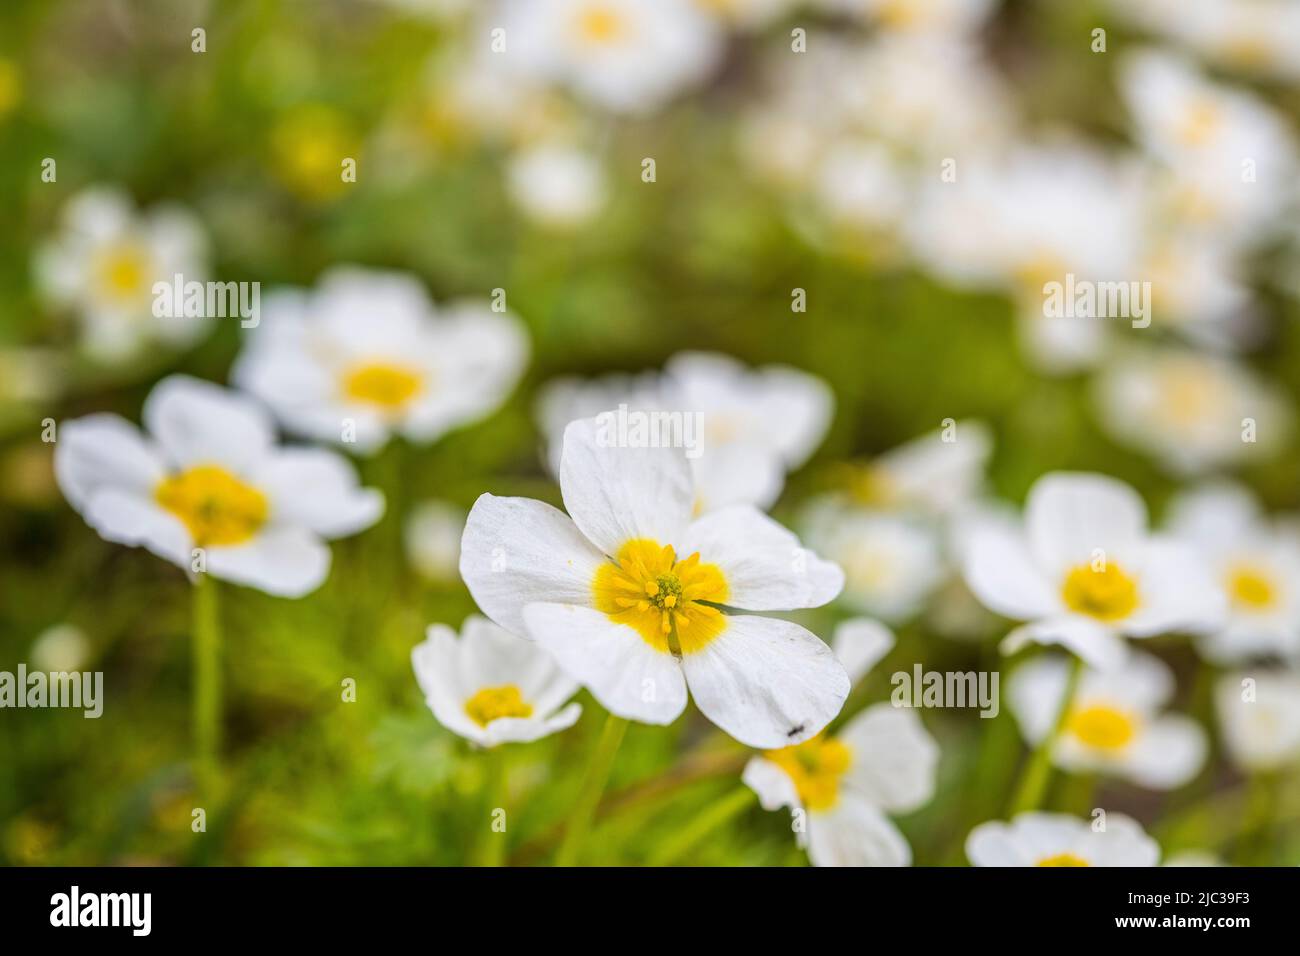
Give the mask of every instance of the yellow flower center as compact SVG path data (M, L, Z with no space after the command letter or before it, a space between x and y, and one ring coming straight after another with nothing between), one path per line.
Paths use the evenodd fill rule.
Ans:
M1261 569L1246 565L1240 565L1231 569L1228 576L1228 591L1233 603L1239 607L1251 610L1266 610L1275 607L1278 602L1278 589L1271 575Z
M315 105L298 107L280 121L272 133L271 146L276 171L283 182L307 199L323 199L340 191L345 184L342 175L344 158L357 158L357 144L343 116L332 108Z
M878 7L878 16L881 23L886 26L894 28L902 29L921 24L926 17L921 4L915 0L886 0Z
M1066 852L1047 857L1039 860L1036 866L1043 867L1087 867L1092 864L1075 854Z
M618 39L626 32L626 25L622 16L615 10L600 4L590 4L577 16L577 31L582 40L591 44L606 44Z
M1069 570L1062 589L1063 602L1073 611L1104 621L1112 622L1126 618L1138 607L1139 601L1136 581L1113 562L1108 562L1099 570L1088 564L1081 565Z
M1271 64L1276 57L1277 47L1262 36L1239 35L1224 42L1220 49L1222 58L1228 63L1240 67L1257 68Z
M159 505L182 521L190 532L196 547L241 545L251 539L266 522L269 510L268 501L262 493L220 467L213 465L199 465L163 479L156 487L154 497Z
M1042 253L1023 262L1014 270L1013 277L1019 289L1021 296L1032 301L1041 299L1044 286L1050 282L1063 282L1068 269L1060 257L1049 253Z
M1074 710L1067 720L1066 731L1091 748L1112 751L1120 750L1129 744L1136 735L1137 721L1133 716L1117 708L1102 704L1089 704Z
M144 294L152 268L151 259L146 249L134 242L124 242L104 251L99 257L95 268L99 289L104 297L115 301L132 300Z
M523 699L522 693L517 686L510 684L497 687L482 688L465 702L465 710L469 717L481 727L485 727L493 721L503 718L526 718L532 715L533 707Z
M883 508L891 508L899 503L901 496L896 482L885 469L877 465L868 464L854 467L849 476L850 489L854 499L865 505Z
M765 753L765 757L780 766L792 780L802 803L809 810L819 811L831 808L837 801L840 781L851 764L851 749L839 740L819 735L797 745Z
M378 406L389 413L399 411L421 392L424 386L424 379L421 373L411 368L394 363L374 362L355 366L345 373L342 384L343 392L348 399Z
M632 539L621 547L615 560L601 565L597 570L592 583L595 607L615 622L630 626L648 643L660 651L681 654L700 650L725 629L725 617L713 604L724 604L729 594L725 578L717 565L701 562L698 552L679 562L673 548L648 539Z
M1217 104L1209 100L1199 100L1190 106L1179 125L1177 133L1179 140L1188 147L1197 147L1206 144L1222 123L1222 112Z

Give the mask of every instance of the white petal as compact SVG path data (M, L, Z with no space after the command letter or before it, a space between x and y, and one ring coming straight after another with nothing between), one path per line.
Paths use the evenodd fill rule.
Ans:
M598 418L574 421L566 428L561 463L561 489L567 511L589 540L608 555L615 555L623 544L632 539L647 538L665 545L678 542L689 522L693 504L693 481L689 462L683 448L620 447L617 431Z
M575 724L582 712L581 705L575 702L547 719L500 718L489 723L486 728L486 741L489 746L505 743L527 743L566 729Z
M483 728L470 718L464 708L464 702L473 692L464 686L461 679L459 642L454 631L445 625L436 624L428 627L426 640L412 649L411 659L413 668L427 704L440 724L455 733L479 744L486 744L487 736Z
M933 797L939 753L938 745L927 731L914 710L896 708L888 703L880 703L868 708L849 722L836 736L850 748L852 757L844 783L874 805L893 812L910 812Z
M1093 619L1077 615L1067 615L1024 625L1009 633L1000 646L1001 653L1009 656L1030 643L1062 646L1073 652L1090 666L1102 670L1110 670L1122 665L1127 655L1126 645L1111 629Z
M683 656L681 665L698 708L717 725L743 743L754 748L775 749L798 743L819 733L840 710L851 686L846 673L828 646L804 628L785 620L741 615L727 615L727 627L701 650Z
M1096 551L1103 552L1108 560L1124 561L1144 537L1147 523L1146 507L1139 495L1127 484L1099 474L1058 472L1040 478L1031 489L1026 506L1026 529L1032 552L1050 579L1062 574L1069 568L1092 561Z
M1132 615L1118 624L1125 634L1142 637L1175 631L1211 632L1223 625L1227 612L1227 598L1209 565L1192 549L1170 541L1153 539L1143 546L1139 582L1140 605Z
M143 418L147 428L158 442L172 464L182 467L208 463L222 466L244 476L259 464L270 450L274 437L273 425L261 407L239 393L187 376L173 375L160 382L144 402Z
M784 470L779 459L765 449L735 443L702 449L699 457L691 459L695 486L695 510L701 514L736 504L747 504L766 510L777 500L784 484Z
M748 610L788 610L821 606L834 599L843 587L844 574L837 564L823 560L802 546L794 534L751 506L737 505L707 514L690 525L678 548L680 558L699 551L701 562L718 564L726 578L728 589L727 605Z
M816 867L909 866L911 862L911 850L902 834L877 808L861 798L846 793L830 810L810 814L808 822L809 858Z
M1009 618L1021 620L1034 620L1054 613L1060 609L1060 600L1034 561L1021 535L987 524L974 532L967 543L963 574L972 592L990 610Z
M754 756L748 761L742 774L742 781L758 796L760 804L765 810L773 811L784 807L799 808L801 804L795 785L789 775L776 763L763 757Z
M1091 865L1121 867L1156 866L1159 860L1160 849L1155 840L1148 836L1140 824L1126 815L1118 813L1108 813L1106 820L1106 829L1101 832L1089 831L1089 858Z
M114 488L107 488L94 493L86 503L84 515L86 522L107 540L130 546L143 546L153 553L182 567L189 568L192 540L186 527L173 516L154 504L152 500L134 493Z
M1193 778L1204 764L1208 748L1206 734L1199 724L1190 718L1179 715L1165 715L1146 725L1138 739L1134 741L1125 759L1125 771L1128 777L1140 785L1154 789L1172 789L1183 785Z
M521 611L526 604L537 602L590 604L593 598L592 581L603 558L564 513L541 502L525 498L503 498L484 493L475 503L467 520L461 546L460 572L481 611L517 636L527 634Z
M331 560L330 549L314 533L300 528L271 526L247 543L236 547L211 547L207 549L207 570L215 577L256 588L272 595L294 598L301 597L317 589L328 576Z
M888 627L870 618L860 617L844 621L838 625L832 637L831 647L845 669L852 683L856 683L894 647L896 640L894 634Z
M56 478L63 493L73 507L82 512L88 498L97 490L109 487L149 497L165 473L159 453L137 428L118 415L96 414L61 424L55 445L54 464Z
M523 615L530 636L553 654L559 666L571 677L587 687L606 709L617 716L652 724L669 724L679 716L686 704L686 685L680 668L674 658L651 647L632 628L612 622L606 615L591 608L571 605L534 603L523 608Z
M382 493L374 489L360 489L355 469L346 459L330 451L313 448L276 449L252 474L253 482L270 497L272 518L277 523L301 526L330 539L353 534L373 525L384 513L384 499Z

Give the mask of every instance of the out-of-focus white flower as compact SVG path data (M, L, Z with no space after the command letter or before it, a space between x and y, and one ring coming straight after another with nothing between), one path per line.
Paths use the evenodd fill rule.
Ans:
M85 349L94 359L112 363L133 358L148 346L158 344L177 349L195 342L209 328L210 317L185 316L155 317L153 285L159 282L171 284L178 273L187 281L206 281L207 243L199 223L190 213L175 205L160 205L143 214L136 213L129 195L115 187L91 187L75 195L64 208L60 233L38 251L35 262L36 280L53 305L76 312Z
M1065 283L1069 275L1077 282L1139 281L1140 237L1147 199L1141 170L1134 164L1116 161L1077 143L1021 146L1006 156L973 157L959 166L956 182L928 181L909 225L910 245L923 267L960 287L999 289L1011 295L1018 304L1022 342L1029 356L1045 371L1056 373L1086 368L1101 358L1108 324L1125 318L1045 314L1047 283Z
M1100 423L1115 439L1154 456L1165 469L1177 475L1195 474L1267 454L1285 441L1292 427L1292 411L1282 393L1241 364L1224 357L1180 349L1131 349L1115 356L1094 380L1093 390Z
M875 458L854 477L853 498L867 505L884 509L913 509L936 515L949 515L972 504L981 491L985 478L985 469L992 450L992 436L983 421L967 420L924 434Z
M1293 196L1297 164L1296 143L1284 120L1251 94L1206 80L1187 60L1165 52L1145 51L1128 56L1121 67L1120 89L1134 118L1137 136L1148 151L1162 163L1172 180L1166 191L1167 207L1185 229L1200 229L1221 239L1255 244L1267 236L1269 228L1280 223L1289 205L1284 197Z
M832 145L816 173L815 194L827 218L835 225L868 234L877 233L892 234L907 213L909 194L908 174L888 150L878 142L854 138Z
M1300 10L1292 0L1147 0L1138 4L1117 0L1112 5L1116 11L1156 33L1173 40L1218 66L1251 75L1273 76L1294 81L1300 78Z
M1220 857L1210 851L1202 850L1185 850L1168 856L1161 865L1165 867L1218 867L1226 865Z
M529 217L545 225L562 228L572 227L586 222L596 215L604 205L606 192L603 170L591 154L576 147L553 143L531 147L516 155L510 162L508 178L512 198Z
M436 581L454 580L457 576L460 552L460 542L467 514L463 509L445 502L431 500L422 502L413 509L405 524L404 538L408 559L417 572L426 578Z
M818 0L818 5L838 13L846 13L861 17L886 30L910 32L961 33L978 29L987 19L995 4L995 0Z
M719 18L723 23L738 29L749 31L757 30L773 22L799 5L799 0L690 0L694 5L709 15Z
M1126 652L1121 636L1144 638L1171 631L1212 629L1221 623L1225 601L1208 567L1190 547L1148 533L1146 506L1136 492L1123 482L1102 475L1058 472L1041 477L1029 491L1023 528L1019 533L987 523L974 530L964 551L964 575L973 592L989 608L1007 617L1028 622L1014 631L1003 641L1003 653L1013 653L1028 643L1061 644L1095 668L1112 669L1123 664Z
M1265 519L1254 496L1242 486L1218 482L1183 493L1170 504L1168 527L1170 533L1200 550L1203 560L1213 567L1228 598L1228 616L1222 628L1204 636L1199 643L1203 653L1216 663L1240 663L1252 657L1274 655L1300 661L1300 537L1295 528L1283 523L1271 523Z
M766 509L779 497L786 471L799 467L820 443L830 422L834 401L829 388L817 377L786 366L768 366L751 370L728 356L708 353L681 353L670 360L663 375L611 376L589 381L557 379L543 388L537 404L538 421L548 439L548 461L558 474L561 441L565 427L576 419L616 413L624 405L630 413L664 412L693 417L695 446L691 450L698 515L733 504L750 504Z
M838 625L832 637L831 648L844 667L851 683L855 684L894 647L896 639L892 631L882 623L869 618L861 617L846 620Z
M796 814L795 836L815 866L905 866L911 863L911 849L885 813L907 813L921 806L933 796L939 749L913 710L899 710L884 702L869 708L847 723L835 737L820 736L792 747L767 751L763 756L750 758L742 779L757 795L767 811L788 807Z
M1111 813L1093 823L1063 814L1030 812L1018 815L1009 823L991 821L978 825L966 839L966 854L973 866L1060 867L1105 866L1156 866L1161 849L1136 821L1123 814Z
M1229 755L1238 765L1249 771L1268 771L1300 762L1300 675L1287 671L1258 671L1224 675L1216 685L1215 696L1222 740Z
M1119 668L1104 672L1084 670L1052 755L1056 765L1073 772L1098 772L1119 776L1151 789L1172 789L1189 781L1204 764L1207 751L1206 735L1200 725L1186 716L1160 713L1174 692L1174 677L1165 664L1151 655L1132 653ZM1024 664L1015 671L1008 684L1008 700L1027 741L1035 746L1052 733L1069 680L1069 663L1061 657L1043 657Z
M603 107L619 112L642 113L653 111L685 87L704 80L721 55L723 36L715 19L702 12L691 0L657 0L653 4L632 0L508 0L503 4L499 25L505 30L504 62L522 73L565 85Z
M32 667L37 670L52 672L71 672L81 670L90 658L91 644L84 632L76 626L65 623L49 628L41 633L32 644L30 655Z
M780 747L814 737L838 712L850 688L847 674L828 646L794 622L730 610L771 611L823 606L844 586L841 570L802 548L795 536L750 506L732 506L692 520L695 495L689 461L681 448L612 446L600 440L596 419L583 419L567 426L559 481L568 515L533 499L481 496L470 512L462 544L461 574L480 608L505 629L534 638L554 655L561 668L588 688L613 714L653 724L672 723L687 705L687 687L700 710L727 733L751 747Z
M324 540L351 535L374 524L383 513L384 499L378 491L360 488L349 461L324 449L276 447L274 427L261 406L236 392L184 376L172 376L157 384L146 400L143 413L148 436L117 415L96 414L61 424L55 451L55 473L66 499L105 540L146 549L189 571L201 571L279 596L298 597L315 590L328 575L332 553Z
M842 598L846 605L897 624L916 614L947 573L938 529L930 522L916 516L860 507L833 496L811 503L800 526L811 546L844 569L845 586Z
M418 281L406 275L339 266L324 275L314 291L282 290L265 297L261 324L252 333L231 374L235 382L266 402L290 431L368 453L378 451L395 433L419 444L430 443L447 431L492 412L512 389L526 362L529 344L520 321L510 313L495 313L486 301L463 301L436 310Z
M1175 235L1159 237L1144 249L1137 275L1150 283L1150 319L1157 327L1173 329L1197 344L1220 350L1237 350L1252 343L1258 337L1259 325L1251 292L1240 276L1236 259L1226 244L1211 237L1181 232Z
M575 702L560 708L578 690L578 683L565 676L544 648L507 632L480 616L474 615L465 620L460 638L450 627L438 623L429 627L425 641L412 650L411 661L418 682L435 717L447 729L483 747L534 741L572 726L581 714L581 705Z

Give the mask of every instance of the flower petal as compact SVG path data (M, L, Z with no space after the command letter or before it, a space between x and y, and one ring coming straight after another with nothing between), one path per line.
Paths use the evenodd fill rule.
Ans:
M819 733L841 708L850 688L847 674L828 646L803 627L781 619L729 614L726 628L703 648L681 658L686 679L698 707L711 720L742 743L755 748L772 749L794 745Z
M591 608L564 604L533 603L523 608L523 616L530 636L553 654L559 666L571 677L587 687L606 709L617 716L652 724L669 724L679 716L686 704L686 686L681 669L671 655L657 651L644 641L632 628L612 622L607 616Z
M1147 525L1147 510L1140 496L1127 484L1101 474L1058 472L1040 478L1031 489L1026 506L1026 530L1033 556L1050 578L1071 567L1090 562L1097 550L1103 552L1108 559L1124 561L1144 537Z
M97 414L62 423L54 452L55 474L61 490L72 506L79 511L84 511L88 498L97 490L108 487L148 497L164 475L164 466L160 454L135 426L118 416L109 414Z
M221 465L240 475L246 475L262 461L271 449L274 438L273 424L261 406L239 393L188 376L173 375L160 382L144 402L143 418L148 430L155 438L173 466L184 467L205 463Z
M596 418L571 422L565 431L560 480L566 510L589 540L608 555L615 555L627 540L645 538L667 545L679 541L689 522L693 504L693 480L689 461L683 448L621 447L609 419Z
M766 810L773 811L784 807L799 808L801 803L797 790L790 776L776 763L763 757L754 756L748 761L742 773L742 780L758 797L761 806Z
M1008 634L1000 646L1001 653L1009 656L1030 643L1064 646L1090 666L1102 670L1111 670L1122 665L1127 655L1126 646L1113 630L1090 618L1078 615L1064 615L1024 625Z
M294 598L301 597L317 589L327 578L331 562L331 553L328 546L316 535L306 529L290 527L270 527L245 544L235 547L211 547L207 549L207 570L216 577L255 588L276 596Z
M189 568L192 540L184 525L149 499L128 491L108 488L94 493L85 505L85 521L106 540L130 546L143 546L153 553L184 568Z
M851 794L846 794L829 810L810 814L808 822L809 857L814 866L825 867L910 866L912 855L906 840L890 820L866 800Z
M369 527L379 520L384 510L384 496L379 490L359 488L355 470L349 462L338 454L319 448L288 448L275 451L259 466L252 476L254 483L270 496L272 519L277 523L304 527L327 538L334 538L350 535Z
M1177 788L1191 780L1204 764L1208 749L1206 734L1200 725L1189 717L1171 714L1160 717L1148 724L1131 748L1124 762L1124 772L1134 782L1147 788L1164 790Z
M749 610L788 610L821 606L834 599L843 587L845 575L838 565L824 560L802 546L794 534L751 506L738 505L713 512L692 523L680 541L679 556L684 557L698 551L702 562L718 564L726 578L728 589L727 605Z
M1016 620L1035 620L1061 610L1061 602L1033 558L1022 537L1015 532L989 524L976 530L966 543L963 573L970 589L981 603L994 612Z
M933 797L939 748L914 710L896 708L888 703L880 703L868 708L850 721L838 735L839 739L849 746L853 757L844 783L875 806L894 812L910 812Z
M844 667L852 683L856 683L894 647L896 640L892 630L879 622L863 616L844 621L838 625L832 637L831 647Z

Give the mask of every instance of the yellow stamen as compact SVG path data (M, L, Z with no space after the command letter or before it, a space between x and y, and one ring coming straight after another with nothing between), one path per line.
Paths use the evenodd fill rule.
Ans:
M1087 867L1091 865L1089 862L1074 854L1066 852L1041 859L1036 865L1040 867Z
M150 255L144 247L134 242L123 242L106 250L98 257L95 266L99 289L104 297L116 301L133 300L145 295L149 290L152 264Z
M1234 606L1257 611L1274 608L1278 603L1278 591L1275 580L1265 570L1246 565L1238 565L1230 570L1228 577L1228 591Z
M265 523L269 512L268 501L262 493L219 466L200 465L163 479L155 488L154 497L158 504L181 520L189 530L197 547L240 545L250 540Z
M840 780L849 768L852 756L850 748L839 740L819 735L797 745L765 753L765 757L778 765L789 775L803 804L809 810L818 811L830 809L837 802Z
M465 702L465 710L471 719L481 727L485 727L493 721L503 718L526 718L532 715L533 707L523 699L522 693L517 686L508 684L496 687L482 688Z
M1179 125L1177 135L1183 144L1190 147L1197 147L1206 144L1218 129L1222 121L1222 112L1217 104L1209 100L1198 100L1188 110Z
M1136 736L1137 722L1136 717L1117 708L1102 704L1089 704L1073 711L1067 720L1066 731L1087 746L1097 749L1112 751L1123 750Z
M626 25L621 15L610 7L600 4L591 4L577 16L577 31L581 39L590 44L605 44L619 39L626 32Z
M1077 566L1068 573L1062 588L1062 597L1067 607L1074 611L1103 621L1114 622L1130 616L1140 603L1136 581L1111 560L1099 570L1088 564Z
M698 553L678 562L673 548L648 539L633 539L623 545L614 561L603 564L597 569L592 584L595 607L608 615L611 620L632 627L648 643L660 651L690 653L701 649L726 627L722 612L709 604L724 604L729 594L725 578L717 565L701 563ZM675 634L676 648L669 641Z
M399 364L386 362L373 362L355 366L345 373L342 386L345 396L352 400L378 406L386 412L396 412L402 409L424 389L424 377L416 370Z

